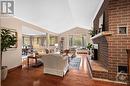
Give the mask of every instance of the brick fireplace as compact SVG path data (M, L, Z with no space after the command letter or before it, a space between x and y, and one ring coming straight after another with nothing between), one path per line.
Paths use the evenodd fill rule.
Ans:
M101 7L95 18L94 23L94 30L96 34L95 36L91 38L94 44L98 44L98 61L102 64L105 69L107 69L107 73L106 71L105 74L106 76L107 74L107 79L112 80L116 80L116 77L119 72L120 72L119 70L125 71L125 72L127 75L130 74L130 62L128 56L127 50L129 50L130 48L130 0L104 0L104 2ZM99 74L99 76L103 76L104 74ZM97 75L95 74L98 79L98 73Z

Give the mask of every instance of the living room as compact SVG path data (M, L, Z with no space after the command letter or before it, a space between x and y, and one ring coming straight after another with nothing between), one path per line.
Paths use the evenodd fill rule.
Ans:
M58 86L129 86L130 62L129 30L130 24L129 25L130 11L129 13L130 5L130 0L119 0L115 1L109 0L56 0L41 0L37 1L31 0L3 0L0 1L1 5L0 25L1 33L1 57L0 84L2 86Z

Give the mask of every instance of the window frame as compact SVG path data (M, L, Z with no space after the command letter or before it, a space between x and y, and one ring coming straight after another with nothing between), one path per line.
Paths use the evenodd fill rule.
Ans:
M128 35L128 25L118 25L117 28L117 34L120 35ZM126 32L127 33L123 34L119 32L120 27L126 27Z

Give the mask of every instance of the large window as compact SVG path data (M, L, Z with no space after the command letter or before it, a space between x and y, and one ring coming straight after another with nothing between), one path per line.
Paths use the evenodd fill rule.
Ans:
M73 36L69 36L69 46L73 46Z
M82 37L78 36L75 36L73 40L73 46L77 46L78 47L82 46Z
M30 37L23 37L23 45L27 45L25 46L30 45Z
M69 46L72 47L84 47L86 43L85 40L85 36L79 35L71 35L73 36L69 36Z
M39 37L34 37L34 42L33 40L34 44L35 45L41 45L41 38Z
M55 36L51 36L53 37L50 37L50 46L54 46L57 42L56 43L57 39Z

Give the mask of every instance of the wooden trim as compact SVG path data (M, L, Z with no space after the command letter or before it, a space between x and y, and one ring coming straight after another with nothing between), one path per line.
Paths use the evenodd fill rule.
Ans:
M130 75L130 56L128 59L128 75Z
M17 69L18 68L22 68L22 65L18 65L20 66L17 66L8 70L8 72L11 72Z
M128 50L127 50L128 62L128 75L130 75L130 49Z

